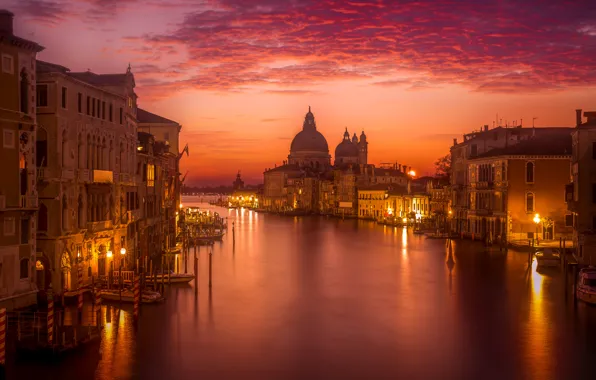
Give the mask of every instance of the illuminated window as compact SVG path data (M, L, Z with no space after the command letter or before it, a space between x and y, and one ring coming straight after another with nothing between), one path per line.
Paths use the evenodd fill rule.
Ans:
M155 182L155 166L151 164L147 164L147 186L154 186Z

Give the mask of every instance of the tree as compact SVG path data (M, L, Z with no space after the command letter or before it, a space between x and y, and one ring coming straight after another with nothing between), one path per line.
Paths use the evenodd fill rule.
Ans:
M450 175L451 169L451 156L452 155L448 154L442 157L441 157L435 161L435 175L438 177L447 177L447 179Z

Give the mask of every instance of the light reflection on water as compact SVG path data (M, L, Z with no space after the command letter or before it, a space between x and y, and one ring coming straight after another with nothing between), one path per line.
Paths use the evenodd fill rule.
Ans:
M213 246L213 289L208 289L208 247L198 249L200 275L198 294L192 286L170 287L164 304L142 306L141 319L137 327L132 324L131 308L103 307L105 327L101 360L77 358L52 369L61 379L90 377L73 377L73 367L80 366L101 380L138 378L267 379L369 378L374 379L471 379L580 378L592 367L589 354L595 352L594 340L587 337L593 331L585 327L596 323L595 309L579 306L575 312L564 299L560 272L540 274L534 266L528 271L526 253L484 251L479 245L464 241L452 241L451 250L444 240L433 240L414 235L407 229L376 225L369 222L328 218L286 218L244 210L219 210L223 216L228 216L229 229L224 241ZM47 371L34 367L24 374L34 376ZM235 245L232 238L231 221L235 223ZM178 268L184 268L183 257L178 257ZM192 200L184 199L184 205L192 205Z

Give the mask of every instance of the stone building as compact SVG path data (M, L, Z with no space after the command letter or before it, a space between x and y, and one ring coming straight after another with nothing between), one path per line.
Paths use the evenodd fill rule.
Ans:
M572 133L571 183L566 186L566 197L567 207L571 217L568 223L573 225L573 238L574 244L577 248L576 255L579 262L584 265L596 265L596 180L596 137L596 112L585 112L586 122L582 117L582 110L576 110L576 126Z
M148 179L147 169L144 164L153 165L155 174L153 190L157 190L156 196L161 200L154 204L160 216L160 230L155 232L155 226L151 232L153 236L158 232L162 239L164 244L168 243L170 248L176 245L176 216L180 206L180 196L181 184L179 174L179 163L183 152L179 153L179 136L182 126L177 122L139 108L137 114L139 145L137 152L138 165L143 172L137 174L137 181L140 185L139 189L144 188L146 194L150 189ZM151 246L146 249L141 248L140 256L158 252L151 252ZM148 234L142 227L136 227L141 237ZM151 134L151 139L143 133ZM139 198L143 201L143 195Z
M97 74L90 72L71 72L68 68L38 60L37 67L37 111L39 126L36 142L37 156L39 203L37 240L38 244L37 254L40 289L45 289L51 284L57 293L77 289L77 266L84 266L84 284L90 281L91 276L105 276L111 265L116 268L127 263L134 250L133 244L126 239L130 224L139 218L139 203L135 184L137 140L135 81L130 68L123 74Z
M469 196L469 207L467 211L466 232L481 238L494 240L500 237L509 241L518 241L556 239L570 235L570 229L566 224L566 204L562 195L570 177L571 139L571 128L551 128L508 147L493 149L469 159L467 189Z
M0 161L3 167L0 183L0 308L14 309L28 306L36 302L36 264L35 255L36 249L35 232L37 228L35 215L38 205L38 195L36 187L36 166L35 145L37 130L37 120L35 111L36 93L36 55L44 49L34 42L13 35L13 13L0 9Z
M330 156L327 142L325 138L316 128L316 124L314 116L309 107L309 110L305 117L302 129L294 138L291 143L290 149L290 153L288 157L288 164L293 165L297 165L300 167L307 167L319 171L324 171L330 167Z
M366 136L363 130L359 141L355 133L351 139L348 131L346 127L343 139L338 145L335 150L334 166L339 166L347 164L362 165L367 165L368 157L368 143L366 140Z

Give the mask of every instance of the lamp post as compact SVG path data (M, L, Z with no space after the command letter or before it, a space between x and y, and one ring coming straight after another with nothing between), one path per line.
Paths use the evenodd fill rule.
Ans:
M534 222L536 226L535 239L534 237L535 245L536 245L538 234L538 226L541 220L540 215L537 213L536 213L533 219Z

